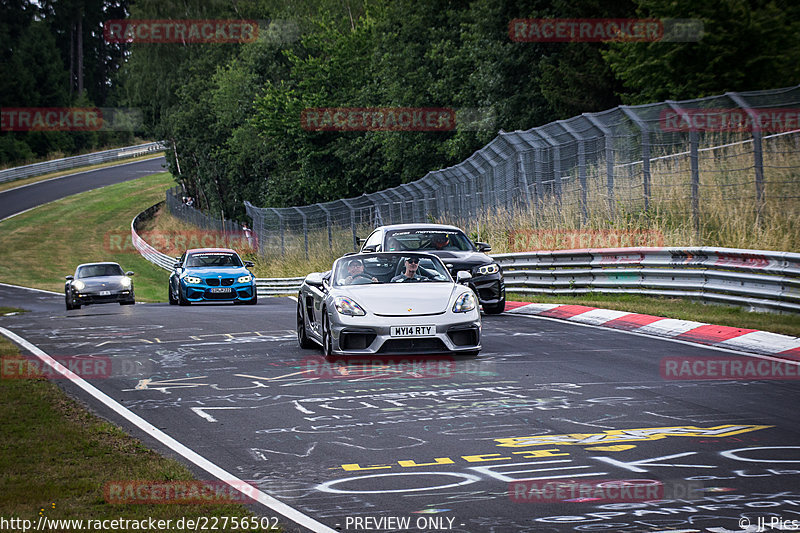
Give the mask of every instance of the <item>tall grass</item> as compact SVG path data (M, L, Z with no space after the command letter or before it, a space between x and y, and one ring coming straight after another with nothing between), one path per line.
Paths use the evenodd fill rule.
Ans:
M800 151L790 139L771 139L764 142L764 192L762 206L757 204L752 144L742 144L699 153L699 207L696 220L692 210L690 161L688 155L651 162L651 192L649 204L645 210L641 165L627 169L617 167L611 203L605 181L605 162L587 171L587 217L583 216L577 179L566 179L560 200L551 194L524 208L490 210L473 219L460 221L477 239L490 242L495 252L522 251L519 244L547 244L546 250L575 248L577 243L600 247L613 247L617 245L664 246L707 246L794 251L800 251Z

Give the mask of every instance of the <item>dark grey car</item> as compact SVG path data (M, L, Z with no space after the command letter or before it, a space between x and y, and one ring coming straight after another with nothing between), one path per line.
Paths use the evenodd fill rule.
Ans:
M487 243L477 242L473 243L462 230L454 226L437 224L401 224L382 226L375 229L364 242L361 249L361 253L378 251L389 252L418 251L436 255L443 261L455 279L460 271L469 272L472 277L469 284L476 294L484 311L488 314L496 314L504 311L506 298L502 268L484 252L492 251Z
M110 262L80 264L73 275L66 276L65 291L66 310L78 309L83 305L106 303L118 303L122 305L135 304L135 298L133 282L130 277L134 275L133 271L124 272L119 264Z

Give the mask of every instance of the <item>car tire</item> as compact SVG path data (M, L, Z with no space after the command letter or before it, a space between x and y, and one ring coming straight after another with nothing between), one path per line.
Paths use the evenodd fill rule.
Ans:
M499 314L503 312L505 308L505 304L506 302L504 297L501 301L494 305L488 306L490 305L484 305L483 309L486 314L492 315Z
M298 300L297 315L297 324L296 328L298 344L300 348L305 349L312 348L315 344L308 338L305 325L305 317L303 316L302 307Z
M329 319L328 321L326 310L323 309L322 318L322 344L323 354L326 359L333 358L332 345L332 336L330 330Z
M255 292L252 299L244 302L246 305L257 305L258 299L257 292Z
M177 299L173 296L171 284L168 287L168 300L170 305L177 305L178 303Z
M67 310L72 310L76 308L71 304L69 296L65 296L66 311Z
M129 300L127 301L122 301L121 300L120 305L133 305L135 304L135 300Z
M191 302L190 302L184 297L182 292L179 286L178 293L178 304L181 306L186 306L190 305Z

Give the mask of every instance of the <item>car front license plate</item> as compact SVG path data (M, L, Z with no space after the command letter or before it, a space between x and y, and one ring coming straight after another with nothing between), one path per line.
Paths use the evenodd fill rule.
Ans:
M230 292L231 289L227 288L224 288L218 287L216 288L211 288L208 290L212 293L226 293Z
M111 291L100 291L99 294L101 296L107 296L111 295Z
M391 326L390 337L430 337L436 335L436 329L435 325L411 325L407 326Z

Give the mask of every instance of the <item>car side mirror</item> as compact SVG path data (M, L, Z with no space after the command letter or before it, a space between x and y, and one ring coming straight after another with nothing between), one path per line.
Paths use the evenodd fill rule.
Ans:
M254 262L252 261L245 261L244 264L246 268L250 268L254 267Z
M465 284L470 280L472 279L472 274L466 271L458 271L456 276L457 282L457 283L461 284Z
M475 242L478 252L489 252L492 250L491 246L487 243L481 242Z
M126 274L126 276L133 276L134 274L134 272L132 271L127 271Z
M74 280L74 276L72 275L69 275L65 276L65 279L69 281L70 281Z
M176 261L173 265L173 268L176 269L180 268L181 266L181 265L180 261Z
M373 252L377 251L378 245L368 245L370 246L365 246L362 250L362 252Z

